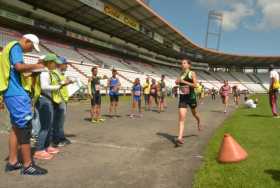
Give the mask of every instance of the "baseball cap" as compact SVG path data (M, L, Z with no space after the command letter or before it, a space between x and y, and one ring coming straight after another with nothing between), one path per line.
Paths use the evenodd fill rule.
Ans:
M58 58L62 63L60 64L68 64L67 60L65 60L67 59L61 56L58 57Z
M32 34L27 34L23 35L23 38L30 40L33 44L34 47L37 52L40 52L39 43L39 39L36 35Z
M44 62L48 62L52 61L58 64L63 64L61 60L54 54L52 53L47 54L44 58L43 61Z

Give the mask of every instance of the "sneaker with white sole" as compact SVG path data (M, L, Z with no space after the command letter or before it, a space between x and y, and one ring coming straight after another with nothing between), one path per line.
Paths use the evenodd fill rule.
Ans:
M21 173L23 175L27 175L38 176L47 174L48 172L47 170L40 167L34 164L32 164L27 167L22 168Z

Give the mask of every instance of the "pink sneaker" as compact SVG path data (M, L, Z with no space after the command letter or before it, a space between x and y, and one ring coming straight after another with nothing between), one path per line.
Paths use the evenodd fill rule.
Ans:
M53 157L54 156L44 150L42 151L37 151L34 153L34 157L35 159L44 160L51 160Z
M46 150L47 153L51 154L55 154L59 153L60 150L56 148L50 146L50 148L49 146Z

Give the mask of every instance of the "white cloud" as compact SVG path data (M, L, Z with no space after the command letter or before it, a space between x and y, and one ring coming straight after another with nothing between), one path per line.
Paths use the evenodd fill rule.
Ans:
M223 29L227 31L229 31L237 29L244 18L254 15L254 10L250 8L246 5L242 3L235 3L237 4L233 4L231 10L227 11L223 11Z
M243 23L246 28L257 30L265 30L276 29L280 28L280 0L198 0L199 3L210 10L210 9L221 10L224 14L224 18L223 29L229 31L234 30L238 28Z
M259 9L260 9L262 14L262 18L260 22L258 23L256 28L261 30L265 30L272 29L280 28L280 1L278 0L257 0L257 5Z

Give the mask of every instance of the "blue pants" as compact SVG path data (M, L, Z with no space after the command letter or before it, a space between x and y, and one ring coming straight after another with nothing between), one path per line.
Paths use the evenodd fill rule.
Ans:
M41 151L46 149L46 148L50 146L51 140L51 131L53 128L54 113L54 109L53 102L49 99L43 96L41 96L35 105L38 110L40 119L40 124L41 126L38 137L37 148L36 146L37 151Z
M39 135L39 132L41 127L40 122L39 112L37 108L37 106L35 106L34 111L32 122L32 135L36 137L40 136Z
M54 105L54 114L53 131L53 141L54 143L58 143L62 140L65 139L64 131L64 127L66 112L66 103L62 102L62 103Z

